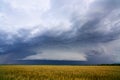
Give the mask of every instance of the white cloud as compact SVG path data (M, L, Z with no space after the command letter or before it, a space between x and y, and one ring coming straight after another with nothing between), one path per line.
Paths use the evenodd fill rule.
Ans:
M35 1L31 0L11 0L13 1L7 0L3 0L3 3L0 4L4 5L0 8L2 8L1 14L2 13L4 16L5 17L0 19L1 22L0 27L3 27L4 26L3 30L9 30L10 32L14 32L22 28L28 29L37 25L41 24L41 18L42 14L45 14L43 13L50 9L50 0L42 1L44 0L33 0Z
M24 11L29 13L30 12L35 11L39 11L43 12L49 9L50 7L50 0L42 1L44 0L33 0L35 1L31 0L11 0L13 1L7 0L3 0L8 3L9 3L12 8Z
M44 27L46 31L47 29L55 31L66 31L71 30L71 25L72 23L70 22L71 18L71 15L73 15L73 13L77 13L82 15L86 14L87 10L87 9L93 0L86 1L86 0L79 1L79 0L70 1L68 0L62 1L64 0L60 1L54 3L54 0L33 0L11 0L13 1L7 0L2 0L2 7L1 5L2 11L0 11L3 16L4 14L4 17L0 19L1 24L0 25L1 29L6 32L9 32L9 35L13 33L16 34L18 30L22 29L32 29L36 26L41 25L39 26L39 30L41 33Z
M39 53L35 55L32 55L28 56L22 60L37 60L35 59L44 60L42 59L47 60L75 60L86 61L87 59L86 60L86 55L75 51L71 51L57 50L47 50L43 51L43 53Z

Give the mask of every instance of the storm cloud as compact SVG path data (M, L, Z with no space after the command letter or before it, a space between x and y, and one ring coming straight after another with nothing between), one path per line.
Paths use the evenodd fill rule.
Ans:
M47 1L39 0L23 0L19 1L15 0L12 1L8 0L0 0L0 63L3 64L7 64L12 63L13 60L70 60L85 61L89 64L106 63L115 63L120 62L120 53L119 55L120 47L120 43L119 45L120 39L120 1L118 0L63 0L45 0Z

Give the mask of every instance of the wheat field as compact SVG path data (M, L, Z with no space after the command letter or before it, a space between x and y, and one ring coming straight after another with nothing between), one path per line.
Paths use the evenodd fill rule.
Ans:
M26 65L5 65L7 66L2 65L1 67L0 65L0 80L120 80L120 66L53 66L45 65L47 66L41 65L42 66L36 65L32 66Z

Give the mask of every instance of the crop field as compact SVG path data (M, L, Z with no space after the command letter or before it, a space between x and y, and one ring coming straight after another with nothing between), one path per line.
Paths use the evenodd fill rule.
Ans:
M52 66L46 65L44 66L45 65L38 66L40 65L32 65L34 66L30 65L1 65L0 68L0 80L120 80L120 66Z

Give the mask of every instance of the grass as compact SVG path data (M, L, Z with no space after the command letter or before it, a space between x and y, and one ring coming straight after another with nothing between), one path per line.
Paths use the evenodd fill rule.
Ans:
M4 66L0 66L0 80L120 80L120 66L41 66L33 65L35 66L19 65L10 65L6 66L2 65Z

